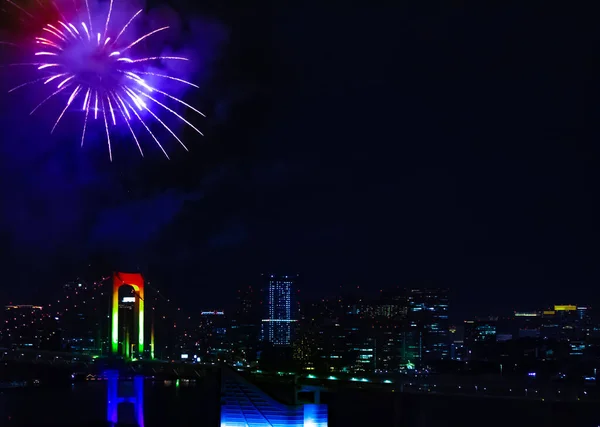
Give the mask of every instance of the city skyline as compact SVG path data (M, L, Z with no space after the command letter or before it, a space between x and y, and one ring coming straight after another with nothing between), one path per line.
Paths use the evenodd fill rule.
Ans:
M2 314L3 326L0 330L0 346L6 350L29 357L57 357L112 358L121 356L127 360L181 361L185 363L226 363L237 368L265 370L344 374L406 373L407 369L450 369L446 362L458 363L518 360L540 363L550 360L559 364L578 359L588 364L600 351L600 326L598 312L586 305L557 304L528 311L518 311L502 317L493 314L472 319L449 318L451 303L447 289L421 288L392 289L381 293L378 298L368 298L355 294L342 294L333 299L297 300L294 296L300 275L261 274L262 288L255 291L252 287L240 289L235 302L236 310L229 312L218 307L188 313L139 276L116 273L92 283L72 282L62 286L62 296L54 303L46 305L6 305ZM136 303L143 296L147 312L138 309ZM113 286L119 289L117 307L114 309ZM135 284L130 292L120 285ZM119 313L119 321L114 316L116 309Z
M198 316L215 315L240 315L240 306L248 303L247 312L244 316L253 318L258 322L268 322L272 320L294 320L299 316L298 307L317 302L337 301L354 306L356 311L360 305L378 307L382 315L394 316L394 306L402 300L409 311L426 312L431 305L441 304L443 308L441 320L442 330L448 330L451 324L455 325L463 322L494 318L524 317L529 318L539 316L549 311L586 310L595 314L594 306L585 301L562 300L549 304L540 301L532 306L518 305L511 309L501 311L483 312L468 315L452 310L456 297L461 298L448 289L429 287L389 287L374 293L365 292L358 287L339 287L337 293L306 296L302 294L301 285L306 279L298 273L286 274L262 273L253 279L254 285L238 287L235 294L225 303L204 302L190 310L182 302L169 298L169 295L147 282L152 296L148 300L161 300L184 315ZM6 301L0 302L5 308L30 307L41 311L45 306L48 314L55 312L60 303L69 303L64 297L64 290L74 289L75 294L84 289L92 289L106 298L113 293L109 275L94 281L77 278L61 285L51 299L42 299L38 298L34 301ZM130 309L138 298L135 290L127 284L125 292L119 291L119 307L126 306ZM263 323L261 340L273 342L273 337ZM259 308L260 314L251 306L259 302L263 306ZM244 300L244 293L251 296L249 300ZM440 291L444 295L441 300L437 300ZM134 278L137 274L125 273ZM85 299L81 299L80 303L86 304ZM287 288L282 290L278 289L283 285ZM109 309L108 318L112 316Z

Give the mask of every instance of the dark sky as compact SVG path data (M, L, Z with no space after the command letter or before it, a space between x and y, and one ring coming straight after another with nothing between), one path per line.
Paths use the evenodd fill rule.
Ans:
M404 6L357 5L332 7L326 2L277 2L252 4L226 0L204 3L192 27L218 21L227 35L209 72L202 76L208 87L197 100L208 112L206 137L193 143L191 153L177 152L169 162L152 153L143 160L128 155L109 164L104 152L85 151L70 143L34 165L28 158L38 147L5 131L2 151L13 156L1 176L4 295L25 302L56 289L61 282L92 263L92 269L141 268L152 281L188 308L228 305L236 288L255 281L261 271L302 272L304 295L332 294L342 284L372 291L394 286L428 285L452 288L456 317L532 309L555 303L596 303L599 278L597 208L600 31L592 15L564 9L511 3L479 10L456 0L424 11ZM54 184L40 189L49 178Z

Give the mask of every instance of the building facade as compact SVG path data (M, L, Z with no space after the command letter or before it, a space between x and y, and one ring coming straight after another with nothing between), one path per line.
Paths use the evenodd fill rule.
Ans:
M262 319L262 340L275 346L290 346L292 343L294 327L297 312L293 293L297 283L298 275L278 275L270 274L264 275L266 282L266 317Z

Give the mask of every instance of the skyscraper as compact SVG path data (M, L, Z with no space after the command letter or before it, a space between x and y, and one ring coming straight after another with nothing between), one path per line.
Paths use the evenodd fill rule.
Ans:
M293 294L293 289L297 283L298 275L277 275L269 274L263 276L266 281L266 290L267 304L266 311L267 317L262 320L263 340L276 346L287 346L291 345L296 312Z
M423 359L428 360L436 360L449 358L449 342L448 331L449 327L448 312L448 289L433 289L423 288L421 289L410 289L406 290L406 296L409 320L417 326L423 333Z

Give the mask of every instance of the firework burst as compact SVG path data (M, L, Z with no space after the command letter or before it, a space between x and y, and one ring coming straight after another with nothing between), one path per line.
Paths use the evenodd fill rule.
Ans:
M187 147L181 139L161 117L163 113L170 115L202 136L201 131L174 109L179 105L202 116L202 112L167 91L158 82L170 80L177 84L199 88L194 83L171 75L167 72L161 73L150 67L154 64L161 64L166 61L189 61L185 56L152 56L136 55L136 48L143 42L161 32L168 30L168 26L156 28L136 38L126 37L132 30L132 25L142 12L137 10L123 26L115 27L110 20L116 0L110 0L108 11L103 17L97 16L85 0L81 13L75 5L75 18L67 20L64 13L52 2L58 19L44 25L32 41L35 45L34 62L14 65L33 65L41 75L10 90L12 92L29 85L38 85L48 89L48 94L31 111L32 115L53 98L65 99L50 133L58 127L67 111L74 110L80 112L83 118L81 130L81 145L83 146L90 121L97 121L104 126L110 161L114 157L110 131L116 126L125 126L143 157L137 128L145 130L168 159L169 157L157 134L151 130L152 125L163 127L187 152ZM10 0L6 1L28 15L33 15Z

